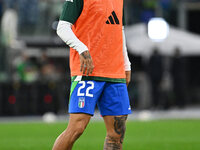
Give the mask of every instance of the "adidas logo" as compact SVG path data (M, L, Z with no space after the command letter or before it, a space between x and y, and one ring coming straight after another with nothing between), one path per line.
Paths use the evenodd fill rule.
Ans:
M113 11L110 16L109 15L107 22L106 20L106 24L120 24L119 21L119 20L115 12L116 11Z

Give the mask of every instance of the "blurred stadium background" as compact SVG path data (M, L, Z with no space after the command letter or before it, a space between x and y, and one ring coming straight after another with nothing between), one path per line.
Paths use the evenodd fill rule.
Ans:
M198 20L200 13L200 1L180 1L176 0L172 1L168 0L125 0L124 6L125 10L127 43L130 59L132 63L132 80L128 88L129 90L131 104L135 111L144 109L157 110L176 108L184 109L189 107L197 109L200 104L200 27L200 21ZM63 114L67 111L70 83L69 66L68 62L69 52L66 46L55 33L56 28L62 8L63 0L0 0L1 31L0 60L0 116L17 116L42 115L47 112L53 112L57 114ZM147 25L150 19L155 17L161 17L165 19L169 25L169 35L165 40L158 42L151 40L148 36L148 29Z
M132 80L128 88L133 113L129 118L130 120L175 119L187 119L187 121L193 119L200 119L200 19L200 0L124 0L126 26L125 30L126 34L129 57L132 64ZM27 121L36 122L44 119L49 122L57 120L62 121L66 120L70 83L69 65L68 61L69 57L69 50L56 34L56 29L64 0L0 0L0 21L1 25L0 32L0 123L11 122L22 122ZM150 33L149 21L156 17L164 19L168 25L168 33L166 38L162 40L153 40L149 38L148 33ZM200 143L199 138L200 134L189 140L194 144ZM11 131L11 127L0 124L0 130ZM163 147L152 147L152 149L173 149L168 144ZM200 128L200 121L194 121L189 125ZM200 145L192 148L188 144L184 148L190 150L199 149ZM101 120L97 110L96 120ZM193 135L199 133L195 130L189 133ZM7 149L17 150L17 148L11 147ZM184 147L176 147L175 149L182 149ZM56 135L50 140L52 143ZM138 149L144 150L141 145ZM163 30L158 27L156 31ZM175 121L175 127L179 127ZM12 137L6 136L7 140ZM135 123L136 128L140 126ZM5 150L6 146L0 149ZM48 149L46 147L38 149ZM23 148L26 149L35 149L33 148ZM179 122L180 125L185 122ZM142 145L142 139L139 143ZM21 133L14 132L18 135ZM165 125L170 128L168 124ZM126 149L132 149L127 147Z

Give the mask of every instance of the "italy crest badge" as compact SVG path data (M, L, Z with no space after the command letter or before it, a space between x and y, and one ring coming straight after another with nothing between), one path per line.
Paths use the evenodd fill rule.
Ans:
M85 104L85 98L84 97L80 97L78 103L78 107L80 108L84 108Z

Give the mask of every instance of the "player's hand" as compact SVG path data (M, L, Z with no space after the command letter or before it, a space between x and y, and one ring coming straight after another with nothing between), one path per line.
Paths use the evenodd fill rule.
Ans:
M89 76L87 75L92 74L94 68L93 61L89 52L90 51L86 51L80 54L80 70L83 74L84 75Z
M128 86L131 80L131 71L125 71L126 77L126 82L127 86Z

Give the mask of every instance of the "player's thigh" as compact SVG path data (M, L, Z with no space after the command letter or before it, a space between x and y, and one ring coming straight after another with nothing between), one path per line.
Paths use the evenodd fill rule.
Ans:
M104 116L103 118L106 126L107 134L111 136L118 137L123 137L125 132L126 126L127 115L121 115L119 116Z

